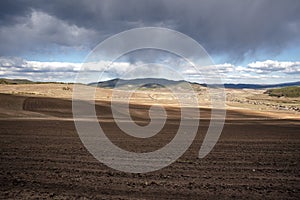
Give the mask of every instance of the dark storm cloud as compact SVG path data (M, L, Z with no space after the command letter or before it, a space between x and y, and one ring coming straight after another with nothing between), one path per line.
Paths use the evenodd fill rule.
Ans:
M207 49L210 54L224 54L238 60L255 54L257 50L269 52L274 55L280 52L289 45L299 45L300 21L300 1L296 0L230 0L222 1L214 0L176 1L172 0L158 1L154 0L150 1L133 0L123 1L108 0L98 1L86 1L0 1L0 40L1 44L0 53L4 55L16 52L20 53L40 47L42 42L45 45L71 46L78 47L82 44L91 48L104 39L121 31L136 27L153 26L168 27L184 33L195 39ZM33 21L33 12L37 19L41 17L44 21ZM20 45L16 40L21 41Z
M1 26L8 25L19 22L20 21L20 17L23 17L30 14L31 11L30 4L28 4L24 1L7 1L3 0L5 1L0 1L0 24Z

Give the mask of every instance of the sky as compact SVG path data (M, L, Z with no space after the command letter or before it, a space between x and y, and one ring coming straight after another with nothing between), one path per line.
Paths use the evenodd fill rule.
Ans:
M218 69L224 83L254 83L265 84L300 81L300 0L221 0L150 0L110 0L62 1L54 0L50 1L40 0L1 0L0 5L0 77L11 78L24 78L36 81L51 81L74 82L77 75L90 52L100 43L106 39L119 33L133 28L152 27L159 27L172 29L187 35L202 45ZM126 72L141 66L141 74L146 74L143 70L156 70L155 65L145 65L149 62L167 65L188 80L198 82L204 82L192 70L188 63L184 63L176 56L156 50L144 50L140 52L126 55L113 63L101 79L108 79L120 77ZM102 69L110 63L108 60L101 60L95 68ZM97 69L90 72L97 73Z

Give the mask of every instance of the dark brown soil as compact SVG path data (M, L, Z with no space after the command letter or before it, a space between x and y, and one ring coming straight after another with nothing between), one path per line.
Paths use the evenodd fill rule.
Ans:
M4 118L0 119L0 198L21 199L49 198L53 199L75 199L79 198L98 199L232 199L298 199L300 195L300 121L292 120L279 120L230 111L226 114L228 118L219 141L211 153L203 159L196 158L209 122L209 119L200 120L201 124L196 139L189 149L181 158L171 165L159 171L143 174L133 174L121 172L111 169L98 161L87 151L81 142L75 129L74 122L66 119L72 116L70 101L42 98L29 98L24 101L23 109L62 118L60 119L43 118L37 119L15 119ZM103 120L101 124L108 136L114 143L127 150L139 152L152 151L163 146L171 140L177 132L179 109L169 108L168 113L169 118L166 125L160 134L148 139L137 139L124 134L118 129L113 121ZM146 106L132 105L132 112L134 117L141 125L149 122ZM111 115L108 103L100 102L96 108L100 119L110 119ZM201 109L201 117L209 117L209 109Z

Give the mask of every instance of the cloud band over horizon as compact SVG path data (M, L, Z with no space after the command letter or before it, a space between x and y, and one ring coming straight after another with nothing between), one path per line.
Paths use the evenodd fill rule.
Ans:
M272 60L267 60L263 61L260 61L248 63L247 66L236 66L230 63L218 64L215 65L223 79L223 83L257 83L264 84L268 83L289 82L300 80L300 62L283 62ZM35 81L41 81L74 82L77 74L80 70L82 66L82 63L63 62L52 62L30 61L20 58L0 57L0 78L20 78L29 79ZM102 77L102 80L107 80L120 77L124 73L133 69L133 68L142 66L146 63L115 62L111 65L111 61L104 61L96 63L85 63L85 65L90 66L87 71L98 76L109 66L109 73ZM187 81L194 81L199 83L203 83L199 77L200 74L191 67L187 65L177 63L176 71L184 76ZM146 79L147 69L141 67L141 70L144 70ZM273 81L265 82L269 78L273 79ZM286 75L288 75L293 78L286 79ZM201 66L205 68L209 70L209 66ZM95 81L94 79L89 82Z

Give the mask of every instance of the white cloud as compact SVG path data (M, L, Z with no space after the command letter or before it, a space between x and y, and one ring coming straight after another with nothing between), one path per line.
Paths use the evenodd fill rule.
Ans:
M26 59L16 58L0 57L0 76L8 78L26 78L37 81L67 81L74 82L76 76L79 71L83 68L87 75L93 75L88 82L93 82L102 72L109 73L104 75L108 78L112 78L116 77L121 76L125 73L129 72L137 66L126 62L116 62L112 63L108 61L105 61L85 63L82 66L82 63L62 62L50 62L30 61L24 60Z
M219 73L229 73L234 71L236 67L237 66L232 65L234 64L227 63L223 63L225 64L218 64L214 66L218 69Z
M182 73L189 76L195 76L201 73L206 74L210 73L208 72L215 73L215 69L218 70L218 73L223 74L229 73L235 71L236 66L232 65L234 64L227 63L223 63L225 64L218 64L211 66L198 66L197 69L191 66L187 67L188 66L182 67L181 73Z
M60 62L49 62L29 61L19 58L10 58L0 57L0 64L1 74L0 72L1 77L12 78L26 78L31 80L40 81L73 81L73 80L81 65L80 63Z
M300 62L283 62L271 60L268 60L264 61L260 61L249 63L248 66L250 69L257 73L266 73L279 72L291 74L294 73L300 73Z
M61 62L51 62L29 61L19 58L0 57L0 77L13 78L25 78L36 81L57 81L74 82L77 74L83 66L87 78L81 81L84 82L93 82L98 81L99 76L102 74L101 81L118 77L123 78L154 77L167 78L177 80L182 79L200 82L214 81L214 79L220 76L223 80L223 82L232 83L264 83L296 81L300 79L298 75L300 71L299 64L300 62L282 62L274 61L254 62L247 65L247 67L233 65L229 63L217 64L214 69L210 66L204 66L197 69L187 64L179 63L172 68L173 72L167 70L163 70L154 64L136 63L132 64L129 62L121 62L121 61L112 63L109 61L91 62L82 64L83 63ZM219 73L220 74L214 72L216 67Z

